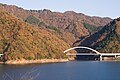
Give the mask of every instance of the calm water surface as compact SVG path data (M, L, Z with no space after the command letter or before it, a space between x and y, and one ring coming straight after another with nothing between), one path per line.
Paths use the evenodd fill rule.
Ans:
M0 80L21 80L19 79L24 80L25 78L28 79L33 78L33 80L120 80L120 62L107 62L91 61L70 61L72 62L60 63L44 64L39 64L23 65L0 65Z

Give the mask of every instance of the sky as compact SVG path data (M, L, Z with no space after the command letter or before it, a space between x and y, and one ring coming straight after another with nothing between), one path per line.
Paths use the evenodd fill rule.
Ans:
M19 7L21 7L25 9L39 10L48 9L52 11L58 12L73 11L78 12L76 13L81 13L91 16L107 17L115 18L120 17L120 9L119 11L120 5L120 0L0 0L0 4L1 3L12 5L15 5Z

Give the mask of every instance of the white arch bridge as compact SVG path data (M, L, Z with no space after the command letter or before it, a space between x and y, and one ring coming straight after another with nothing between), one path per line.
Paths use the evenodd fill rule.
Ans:
M103 59L103 57L114 57L116 59L119 55L120 57L120 53L101 53L94 49L88 47L80 46L78 47L74 47L66 50L63 52L68 54L65 55L72 56L98 56L100 61L104 60ZM92 51L96 53L75 53L77 54L74 53L66 53L69 52L70 50L74 50L75 49L87 49Z

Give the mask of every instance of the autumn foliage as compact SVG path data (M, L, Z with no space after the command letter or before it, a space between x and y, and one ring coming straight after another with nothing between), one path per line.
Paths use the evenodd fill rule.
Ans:
M50 58L48 59L55 58L64 58L66 57L64 53L63 55L63 51L70 47L70 46L58 37L53 33L51 33L46 30L41 29L35 26L33 26L14 16L4 11L0 11L0 53L6 53L9 60L27 59L29 60L33 59L37 59Z

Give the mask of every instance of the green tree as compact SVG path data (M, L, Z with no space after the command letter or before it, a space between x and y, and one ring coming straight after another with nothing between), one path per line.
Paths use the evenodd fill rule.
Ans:
M31 24L38 24L39 23L39 19L38 19L33 16L29 16L26 18L26 22L30 23Z

